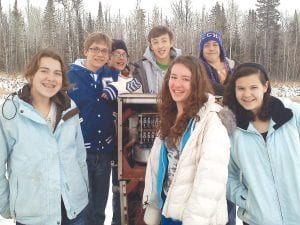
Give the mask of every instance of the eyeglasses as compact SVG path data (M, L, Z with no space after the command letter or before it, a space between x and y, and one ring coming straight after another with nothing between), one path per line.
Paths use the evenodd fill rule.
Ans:
M120 57L126 58L130 57L129 56L126 52L121 54L122 53L114 52L113 51L112 56L113 56L117 58L122 58Z
M95 54L96 52L97 54L101 52L102 55L107 55L109 53L109 49L105 48L101 49L97 47L93 48L89 48L90 51Z

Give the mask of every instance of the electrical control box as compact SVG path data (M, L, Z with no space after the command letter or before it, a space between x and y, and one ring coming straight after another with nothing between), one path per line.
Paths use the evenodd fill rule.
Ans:
M148 94L123 94L118 97L117 137L118 155L118 176L120 183L121 216L122 221L122 225L144 225L143 219L142 198L144 187L144 180L148 156L149 156L153 142L157 134L157 126L159 122L157 111L157 102L156 95Z

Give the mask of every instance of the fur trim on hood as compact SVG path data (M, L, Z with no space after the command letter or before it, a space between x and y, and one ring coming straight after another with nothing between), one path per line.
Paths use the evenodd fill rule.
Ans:
M234 113L226 106L225 106L218 112L219 118L220 118L222 123L225 127L226 128L229 135L231 135L233 133L237 126L236 123L236 119Z

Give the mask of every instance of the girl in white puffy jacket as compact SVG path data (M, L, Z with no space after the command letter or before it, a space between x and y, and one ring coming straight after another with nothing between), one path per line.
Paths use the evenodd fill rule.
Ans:
M210 225L214 224L225 225L227 221L226 193L227 171L230 144L227 132L218 115L222 107L215 103L215 99L211 94L211 86L206 74L205 69L200 60L192 56L178 56L170 66L165 77L161 92L158 97L159 101L158 109L160 118L159 133L153 145L146 169L145 188L143 198L144 205L146 209L144 219L147 224L155 225L160 223L164 225L170 224L175 225Z

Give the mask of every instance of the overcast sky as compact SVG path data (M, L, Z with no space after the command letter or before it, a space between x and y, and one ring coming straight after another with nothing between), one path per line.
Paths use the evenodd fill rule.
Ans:
M121 14L126 15L133 11L135 7L137 0L101 0L103 8L110 7L112 13L114 14L121 10ZM141 4L141 8L148 10L152 10L155 5L163 9L163 14L170 13L170 3L177 0L140 0ZM281 4L278 9L285 14L286 10L289 14L293 15L295 9L299 11L300 9L300 0L281 0ZM193 9L197 9L199 12L202 8L204 4L208 10L218 1L219 3L223 3L225 8L227 8L228 2L231 0L192 0ZM96 15L98 7L99 0L83 0L85 9L92 12L93 15ZM247 10L250 8L255 9L256 0L235 0L242 11ZM31 4L44 8L48 0L30 0ZM9 5L12 6L16 0L1 0L4 10L8 9ZM25 8L27 0L18 0L19 8Z

